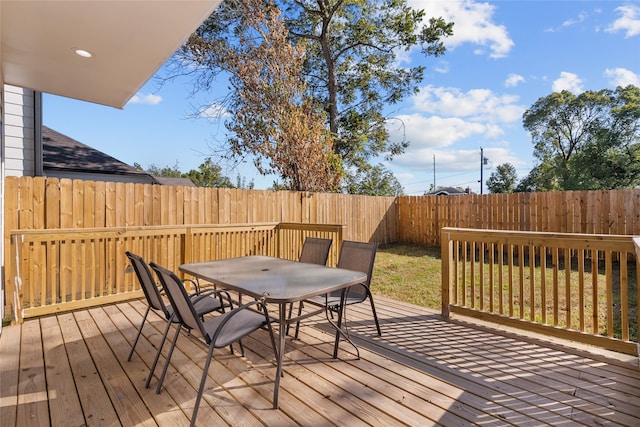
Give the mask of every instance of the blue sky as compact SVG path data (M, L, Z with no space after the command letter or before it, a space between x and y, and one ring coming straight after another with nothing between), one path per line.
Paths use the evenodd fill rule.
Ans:
M412 51L399 59L402 65L424 64L427 68L420 93L389 109L388 116L399 119L388 122L392 138L401 138L398 122L404 124L404 133L411 144L404 154L389 162L378 159L393 171L408 195L422 195L434 182L434 155L436 186L470 187L474 192L480 192L480 147L488 161L482 173L485 182L498 165L508 162L514 165L521 179L535 165L532 142L522 126L522 113L540 98L565 89L577 93L631 84L640 86L640 1L493 1L489 2L408 0L414 8L424 8L428 16L441 16L455 23L454 36L446 40L447 54L438 58L425 58ZM43 124L132 165L137 162L146 168L153 164L160 167L177 165L182 172L197 168L225 137L225 129L221 121L209 118L193 118L194 112L203 102L217 98L226 87L222 81L217 94L199 94L194 97L188 80L179 80L159 86L157 79L151 79L122 110L44 94ZM251 163L232 169L223 164L223 172L234 181L238 174L255 182L257 189L269 188L276 177L258 175Z

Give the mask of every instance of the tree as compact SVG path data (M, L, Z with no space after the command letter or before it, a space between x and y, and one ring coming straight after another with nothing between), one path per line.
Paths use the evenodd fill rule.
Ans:
M234 187L230 179L221 173L221 167L213 163L212 159L209 157L195 170L193 169L190 171L181 175L183 177L188 178L198 187L223 188L232 188Z
M134 163L134 167L139 170L143 170L150 175L154 176L180 178L187 178L191 180L193 184L199 187L232 188L234 187L229 178L221 174L221 167L213 163L212 159L209 156L197 169L193 169L186 173L182 173L179 168L177 163L172 167L167 166L161 167L151 164L145 171L139 163ZM238 180L240 183L240 176Z
M241 2L226 2L240 15L234 30L233 41L208 40L199 32L192 36L185 48L199 64L213 62L230 73L229 81L235 95L229 99L228 106L232 113L225 125L231 133L229 140L232 153L239 157L249 153L254 156L254 163L261 174L278 174L288 189L310 191L333 191L338 188L342 171L341 164L332 151L333 138L324 125L326 118L313 99L306 94L306 84L301 76L304 57L304 44L293 46L288 39L288 33L280 17L280 10L270 1L248 0ZM218 58L224 60L217 64ZM213 19L218 20L217 13Z
M534 154L540 161L539 168L529 181L535 187L550 187L561 190L609 189L634 187L640 184L640 91L638 87L630 85L613 90L588 91L576 96L567 91L552 94L537 101L523 116L524 126L530 133L535 146Z
M364 172L360 172L349 176L345 183L345 189L347 193L352 194L379 196L396 196L403 195L403 188L392 172L386 169L383 165L379 164Z
M321 1L295 0L289 2L277 1L282 5L290 37L296 49L305 48L306 52L299 75L306 80L306 99L318 103L325 112L333 150L337 157L332 161L348 170L362 171L370 166L368 162L371 157L383 153L391 157L403 151L408 143L390 144L385 125L384 107L398 102L408 95L416 92L423 77L424 67L402 67L397 54L418 46L425 55L439 56L445 52L442 39L452 34L453 23L447 23L442 19L431 19L427 25L423 24L424 12L411 9L405 0L327 0ZM256 35L255 26L249 26L245 1L226 0L218 9L196 32L183 47L176 59L184 71L195 74L194 91L209 90L221 73L234 72L228 64L246 49L246 42ZM232 117L237 111L232 104L239 98L239 87L232 84L229 94L216 102L231 106ZM248 140L238 139L235 153L252 152L252 145ZM279 61L283 64L296 61L290 50L280 50ZM263 58L258 55L245 56L246 60L253 59L258 67ZM259 123L245 122L259 128L246 130L248 134L260 132ZM317 108L309 104L305 114L318 113Z
M144 171L152 176L169 177L178 178L182 176L182 174L179 169L177 161L173 167L166 166L162 167L152 164ZM136 164L135 166L140 166Z
M492 172L486 183L487 187L491 193L510 193L514 192L516 185L517 175L515 167L509 163L505 163L496 167L495 172Z

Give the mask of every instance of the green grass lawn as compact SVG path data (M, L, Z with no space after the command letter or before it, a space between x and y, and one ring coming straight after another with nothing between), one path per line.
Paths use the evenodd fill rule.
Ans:
M441 272L440 247L426 247L398 244L380 246L377 253L371 285L374 294L379 294L396 300L403 301L439 310L441 306Z

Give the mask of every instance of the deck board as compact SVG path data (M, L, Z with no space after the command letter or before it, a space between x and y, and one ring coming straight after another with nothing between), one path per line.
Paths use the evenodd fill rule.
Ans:
M350 344L341 342L339 360L332 360L333 341L330 326L320 315L303 321L299 340L288 340L278 411L271 408L275 367L267 332L261 331L244 339L245 358L224 348L215 352L198 416L198 425L320 426L351 425L537 426L541 425L640 426L640 372L637 359L583 347L559 340L548 340L461 318L444 320L434 311L384 298L376 299L383 337L377 337L368 303L348 308L348 327L362 359L358 360ZM143 387L166 323L151 313L131 362L126 360L146 307L142 300L138 300L25 321L23 325L3 328L0 338L0 426L45 425L115 425L188 426L207 350L193 339L181 334L160 395L154 392L167 351L166 347L150 389Z

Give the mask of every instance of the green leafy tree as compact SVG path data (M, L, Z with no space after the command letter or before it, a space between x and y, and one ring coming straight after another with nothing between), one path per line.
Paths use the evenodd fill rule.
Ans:
M397 196L404 195L403 188L392 172L385 168L381 163L372 167L365 172L360 172L349 176L345 183L345 191L350 194L354 194L378 196Z
M198 187L225 188L233 188L234 186L229 178L223 175L221 171L221 167L213 163L212 159L209 156L198 168L197 170L193 169L190 171L181 175L183 177L188 178Z
M383 109L416 92L423 77L424 67L404 67L398 57L398 53L417 47L426 55L438 56L446 52L442 39L453 34L453 25L440 18L424 23L425 12L411 9L405 0L297 0L289 2L279 1L275 3L282 8L290 39L297 48L303 48L307 51L299 75L306 80L305 98L315 103L326 113L326 124L333 142L331 146L337 157L328 159L335 164L331 167L366 172L372 157L386 152L391 157L403 151L408 142L392 144L386 131ZM194 76L194 91L201 92L210 89L221 75L227 77L236 56L244 50L247 42L256 42L264 36L256 31L256 27L247 25L246 2L235 0L226 0L196 32L183 47L176 58L183 72ZM239 111L233 104L240 96L239 88L231 84L230 92L214 101L226 106L232 117ZM252 152L252 140L238 138L235 153ZM292 61L291 51L281 50L279 60L283 65ZM248 129L247 134L262 132L262 122L248 123L254 129ZM262 59L259 55L243 55L246 60L254 60L259 68ZM298 94L298 101L302 101L302 94Z
M640 88L630 85L612 90L588 91L576 96L566 90L540 99L523 115L524 126L530 133L535 147L534 154L540 162L527 181L536 192L547 189L574 190L627 188L640 186Z
M496 167L495 172L492 172L486 183L487 187L491 193L511 193L515 190L517 178L517 173L515 168L511 163L506 163Z
M144 171L153 176L178 178L182 176L182 174L178 166L177 162L173 167L167 166L162 167L152 164Z

